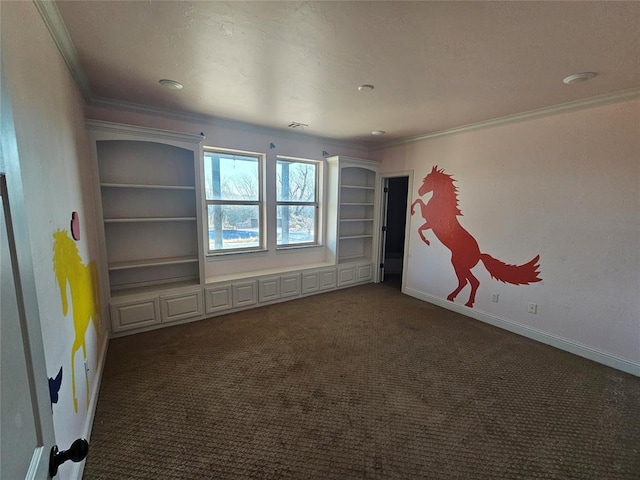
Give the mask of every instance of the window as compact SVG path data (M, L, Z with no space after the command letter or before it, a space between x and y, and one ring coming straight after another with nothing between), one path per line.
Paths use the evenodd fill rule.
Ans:
M318 244L318 162L282 157L277 158L276 172L277 228L277 246L290 246L314 244Z
M204 153L205 190L208 222L208 253L258 250L264 248L263 237L263 206L262 173L263 155L229 150L207 149Z

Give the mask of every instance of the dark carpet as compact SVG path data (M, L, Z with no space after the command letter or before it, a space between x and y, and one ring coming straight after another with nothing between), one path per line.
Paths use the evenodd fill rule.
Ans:
M110 341L84 479L581 479L640 479L640 379L401 294L395 287L383 284L370 284Z

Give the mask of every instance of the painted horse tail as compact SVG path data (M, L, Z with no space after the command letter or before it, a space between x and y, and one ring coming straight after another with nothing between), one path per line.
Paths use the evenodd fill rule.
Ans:
M502 282L517 285L524 285L541 281L539 277L539 255L523 265L513 265L507 264L496 259L487 254L481 254L480 258L492 278Z

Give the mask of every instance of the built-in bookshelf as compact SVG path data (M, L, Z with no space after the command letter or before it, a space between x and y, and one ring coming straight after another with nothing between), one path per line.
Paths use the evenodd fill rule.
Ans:
M174 286L199 285L201 276L199 238L197 163L202 137L101 122L88 122L88 128L94 140L99 181L106 265L111 296L126 295L158 288L170 288Z
M202 137L108 122L88 121L87 125L94 149L95 163L96 212L98 216L100 281L103 305L108 306L112 335L119 336L191 321L373 281L376 231L376 163L364 160L337 158L328 160L329 179L327 184L325 245L328 255L323 262L209 278L205 277L204 245L206 240L202 188Z
M329 199L329 217L328 242L329 250L336 263L341 264L353 262L372 262L375 254L376 223L376 183L378 163L373 161L343 157L331 157L327 159L330 168L329 183L330 192Z

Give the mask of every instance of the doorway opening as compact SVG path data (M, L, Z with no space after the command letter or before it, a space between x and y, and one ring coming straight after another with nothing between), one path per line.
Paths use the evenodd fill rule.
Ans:
M406 173L400 174L390 174L382 177L382 184L381 221L380 264L379 281L400 290L402 290L406 246L407 208L409 200L408 196L409 192L410 175Z

